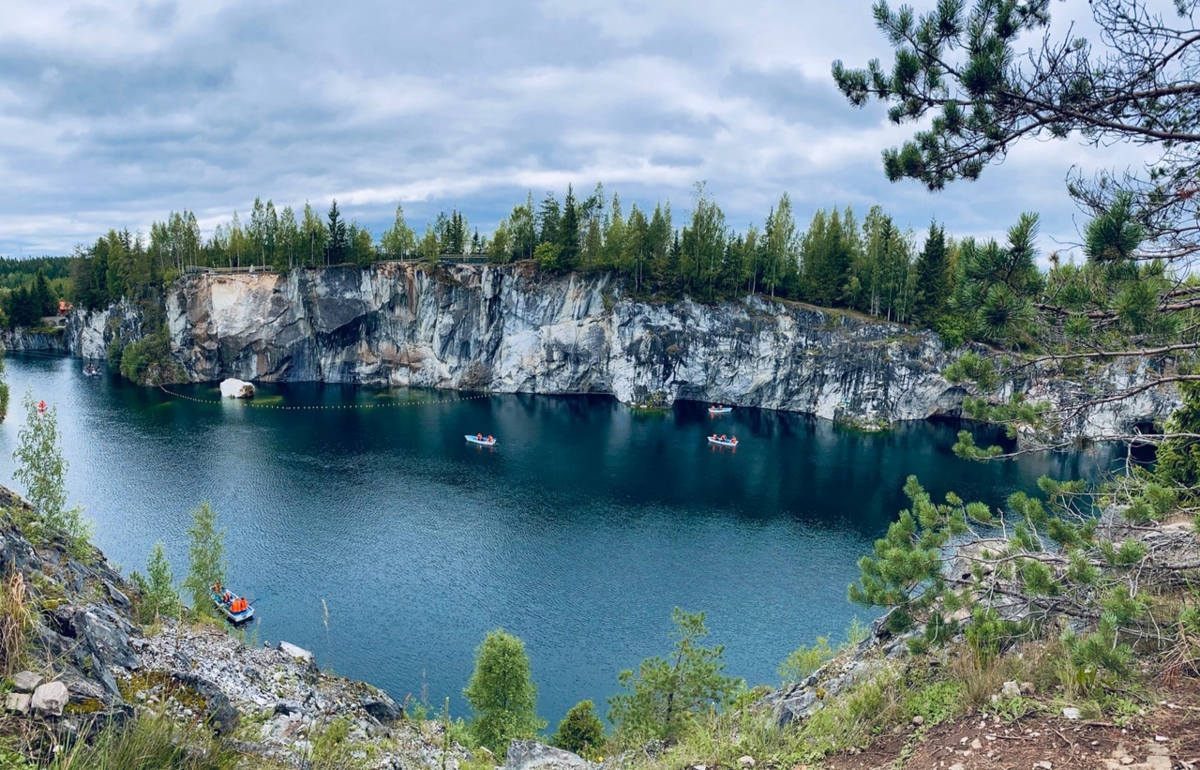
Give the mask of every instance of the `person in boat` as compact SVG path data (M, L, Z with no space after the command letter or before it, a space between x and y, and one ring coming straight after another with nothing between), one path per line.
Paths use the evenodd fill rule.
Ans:
M212 593L215 595L221 595L221 586L218 582L214 582L211 587Z
M227 605L231 605L233 598L231 593L227 589L222 595L222 602Z
M481 433L477 433L476 438L478 440L483 440L482 434Z
M726 434L723 434L720 436L720 440L725 441L727 440L727 438Z
M490 443L492 443L495 441L493 436L489 434L486 440Z
M731 443L735 444L738 443L738 439L734 435L731 439Z

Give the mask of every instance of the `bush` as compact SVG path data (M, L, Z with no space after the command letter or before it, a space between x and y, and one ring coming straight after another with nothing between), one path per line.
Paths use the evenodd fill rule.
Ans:
M178 365L170 356L169 334L165 326L157 331L148 335L141 340L126 345L120 353L120 371L123 376L132 381L147 385L156 385L181 379Z
M182 726L166 716L142 715L130 724L110 726L104 729L93 744L77 743L50 765L51 770L160 770L167 767L176 770L225 770L235 765L237 755L214 738L207 725Z
M818 637L815 644L810 648L803 645L789 655L779 667L778 672L781 679L785 684L798 682L806 678L818 669L825 663L834 657L835 651L830 645L827 637Z
M547 724L536 716L536 686L531 679L529 660L521 640L500 629L489 632L476 652L475 669L467 687L462 692L476 715L470 724L471 734L478 744L487 748L498 756L503 756L512 739L532 739Z
M605 729L602 721L593 713L594 703L590 700L585 700L572 707L560 723L557 731L550 741L553 745L594 761L599 755L599 751L605 739Z

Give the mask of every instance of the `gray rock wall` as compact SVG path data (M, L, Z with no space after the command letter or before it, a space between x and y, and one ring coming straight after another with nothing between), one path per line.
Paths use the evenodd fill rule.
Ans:
M167 317L174 348L192 380L320 381L385 386L411 386L557 394L606 392L627 403L639 403L658 393L666 404L680 398L807 413L869 427L957 412L966 392L940 375L959 353L945 350L935 334L846 313L755 297L708 307L689 301L652 304L624 299L610 275L550 277L516 266L453 266L431 273L412 265L383 264L369 269L298 270L286 275L192 275L178 282L167 297ZM1105 435L1166 415L1178 402L1177 394L1154 392L1082 415L1071 427L1081 435ZM1147 370L1122 366L1093 372L1085 389L1031 375L1017 387L1055 402L1077 403L1093 390L1113 389L1147 376Z
M165 307L173 352L190 380L305 381L555 394L604 393L630 404L679 398L806 413L870 428L959 411L966 392L939 374L962 353L945 350L936 334L860 316L758 297L712 306L685 301L653 304L628 300L610 275L549 277L521 266L446 266L432 274L414 265L382 264L366 269L351 267L293 271L288 274L191 275L177 281L166 294ZM143 336L140 308L123 302L103 311L75 312L59 340L41 340L15 332L5 344L16 349L58 349L87 358L103 358L114 338L129 343ZM1146 362L1132 361L1095 368L1074 383L1034 371L1009 385L1035 399L1069 406L1146 381L1156 374ZM1155 388L1130 399L1082 411L1068 425L1068 434L1103 438L1164 417L1180 403L1176 391Z

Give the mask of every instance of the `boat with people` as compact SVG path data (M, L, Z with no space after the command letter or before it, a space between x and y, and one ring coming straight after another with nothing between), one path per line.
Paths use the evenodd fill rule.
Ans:
M219 583L214 583L210 588L210 596L214 604L226 619L235 624L241 624L251 619L254 615L254 609L248 600L231 592L227 588L223 588Z
M86 376L93 377L97 377L102 375L98 367L93 364L89 364L83 368L83 372Z
M715 434L713 434L707 438L708 442L715 445L729 447L733 448L738 446L739 442L736 436L728 437L723 434L719 437Z
M467 442L482 446L493 446L496 444L496 440L493 436L489 435L485 437L481 434L473 435L465 435L464 437Z
M732 412L732 407L731 407L718 404L709 406L708 411L710 415L714 415L727 414Z

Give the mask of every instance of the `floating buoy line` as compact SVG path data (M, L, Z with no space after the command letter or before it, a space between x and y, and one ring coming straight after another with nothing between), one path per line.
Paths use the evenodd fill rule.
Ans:
M439 399L431 399L388 403L325 405L306 405L298 406L254 403L252 399L233 399L240 402L247 407L262 409L291 410L330 410L386 408L448 403L469 400L489 398L494 394L487 393L481 394ZM170 390L161 384L160 390L172 397L202 404L223 404L232 399L210 399L199 398L178 393Z

